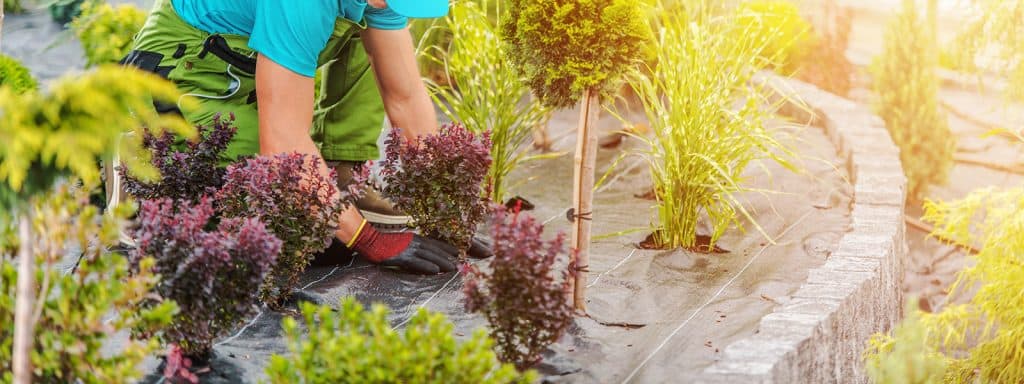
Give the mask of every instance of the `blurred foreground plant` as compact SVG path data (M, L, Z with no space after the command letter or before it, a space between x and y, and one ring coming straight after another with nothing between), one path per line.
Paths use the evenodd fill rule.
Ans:
M953 155L956 145L944 112L940 110L938 95L939 81L936 72L938 53L934 28L928 24L917 9L913 0L904 0L902 11L887 28L884 50L872 67L874 89L878 95L876 111L885 122L894 142L900 149L900 159L908 180L908 196L917 199L924 197L930 184L945 183L953 163Z
M754 221L736 195L746 190L743 175L749 164L769 158L793 170L787 159L793 153L775 138L763 123L767 115L759 89L751 85L751 76L768 63L758 57L765 48L763 38L742 33L748 29L738 23L736 14L719 14L698 10L710 8L701 6L691 14L663 13L655 68L651 68L648 75L636 75L629 81L646 112L654 138L640 137L650 148L646 155L653 179L659 220L654 239L659 245L669 248L695 246L698 219L702 211L711 219L710 250L729 226L739 225L738 214Z
M496 342L498 357L503 361L513 363L522 370L541 361L541 353L551 344L558 341L573 319L573 306L565 292L570 288L567 270L558 270L560 256L565 256L565 234L561 233L548 243L542 239L543 225L536 222L534 218L522 213L506 211L503 206L496 206L490 231L494 242L493 249L495 254L487 269L483 271L469 264L464 265L466 305L468 311L481 313L488 320L491 336Z
M289 356L273 355L266 370L271 383L463 383L468 384L531 383L538 379L533 371L520 374L510 365L500 364L491 350L491 342L480 329L468 340L460 343L454 337L452 324L439 314L432 314L421 308L409 321L401 333L389 324L385 307L377 304L369 312L353 299L343 300L338 314L328 306L318 307L309 303L302 303L301 308L308 335L304 335L293 318L287 316L283 321L289 352Z
M441 127L440 134L420 137L413 143L402 137L398 128L388 133L381 174L384 186L381 190L397 207L410 215L416 227L428 236L449 242L463 251L467 250L478 225L485 217L488 205L487 192L484 181L491 163L489 133L477 135L458 124L450 124Z
M88 0L81 4L81 13L70 24L71 29L79 40L85 53L87 66L92 66L116 63L127 55L133 43L134 36L142 27L146 19L146 12L131 4L122 4L115 7L102 1Z
M214 214L210 199L204 197L195 205L188 201L176 201L164 199L143 202L134 236L138 245L132 253L133 269L141 274L157 273L161 278L156 290L160 297L176 301L181 310L163 337L165 342L178 345L186 356L205 356L210 352L214 340L232 330L256 312L257 292L263 283L281 249L281 242L268 231L263 223L253 218L243 219L235 218L221 220L214 230L207 231ZM158 302L146 302L141 308L146 308Z
M158 333L171 319L177 308L173 302L158 302L140 309L141 302L148 301L159 278L148 270L155 261L151 259L138 259L144 271L130 275L128 261L121 255L107 251L109 246L116 245L118 232L125 224L124 218L129 212L123 208L110 215L100 215L95 207L88 204L88 192L64 184L55 191L33 198L33 235L29 242L37 268L35 272L38 290L32 311L35 325L31 357L33 381L45 383L79 383L96 384L131 382L141 377L138 367L146 356L156 352L160 345L156 340L144 341L133 337L119 343L117 349L109 350L112 335L125 330L144 335ZM0 258L0 372L0 382L8 383L13 380L11 369L15 288L18 272L5 252ZM75 264L67 265L68 250L79 249L80 258Z
M542 123L548 111L538 102L527 97L529 89L517 71L507 64L507 46L500 40L498 24L503 18L500 6L493 18L473 0L459 0L452 7L451 12L442 25L452 35L449 45L436 45L423 49L421 56L443 67L446 81L442 85L432 81L430 89L442 112L451 120L460 122L469 130L477 134L490 132L492 161L487 177L487 183L491 188L491 201L503 202L507 193L506 176L521 162L539 158L538 156L528 156L526 144L536 126ZM483 1L484 6L501 1Z
M934 235L960 245L982 244L976 257L977 263L961 271L956 282L949 290L950 302L955 298L973 295L967 303L949 305L936 314L923 314L921 324L911 326L923 328L927 336L927 348L919 348L919 353L930 355L938 354L945 358L944 381L950 383L1019 383L1024 376L1024 345L1020 336L1024 331L1024 269L1024 210L1024 188L1019 187L1006 190L985 189L973 192L962 200L950 202L926 202L924 220L935 224ZM887 345L899 345L903 343L917 343L914 339L898 332L892 337L879 336L877 340ZM878 349L878 360L885 360L891 357L887 349Z

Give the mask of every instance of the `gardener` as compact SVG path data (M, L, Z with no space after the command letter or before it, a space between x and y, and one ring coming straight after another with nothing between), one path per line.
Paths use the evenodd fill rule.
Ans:
M441 17L447 13L447 0L157 0L125 63L160 74L200 101L200 108L183 112L184 119L193 124L209 125L217 114L233 114L238 132L226 151L226 161L254 154L269 155L291 152L322 156L337 172L339 187L349 184L353 166L378 157L377 141L386 115L409 139L438 132L436 113L418 72L412 40L407 28L407 17ZM404 226L410 219L372 190L342 215L336 239L371 262L419 273L454 272L455 247L408 232L392 233L377 231L374 226ZM156 105L159 112L181 112L176 105ZM319 85L313 82L317 71L323 76ZM314 101L314 86L320 86L319 98Z

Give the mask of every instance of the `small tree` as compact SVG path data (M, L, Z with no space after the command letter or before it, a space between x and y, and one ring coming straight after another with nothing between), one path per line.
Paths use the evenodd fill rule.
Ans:
M624 75L634 70L644 57L652 36L639 2L632 0L511 0L510 13L503 25L504 38L508 44L510 59L527 81L533 92L544 105L555 108L568 108L582 100L578 130L574 178L574 225L572 235L574 296L576 309L585 310L584 292L589 261L590 226L592 218L592 198L597 146L597 136L594 125L598 117L600 98L609 96L620 85Z
M487 271L482 271L468 264L462 269L467 278L464 289L467 297L466 306L469 311L482 313L489 322L491 336L496 342L498 356L502 361L514 363L521 369L530 367L541 360L540 354L547 346L557 341L572 322L573 315L572 304L564 293L571 286L567 271L557 271L558 257L565 255L564 242L565 236L561 233L548 243L542 239L543 226L530 216L517 212L509 212L499 205L495 210L491 231L494 242L494 256Z
M914 198L923 198L929 185L935 183L945 183L953 163L953 154L956 145L945 115L940 109L938 96L939 80L935 72L938 60L938 51L933 27L928 24L917 9L913 0L904 0L902 12L892 21L887 30L884 51L872 67L874 89L879 97L876 110L885 123L896 145L901 149L900 156L903 167L908 179L908 195Z

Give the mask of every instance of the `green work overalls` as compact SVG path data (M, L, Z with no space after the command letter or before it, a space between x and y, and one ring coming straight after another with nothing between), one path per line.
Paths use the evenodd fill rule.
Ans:
M210 125L216 115L234 115L237 133L226 152L224 162L259 153L257 105L254 76L256 52L248 48L248 36L206 33L188 24L179 17L169 0L157 0L142 29L136 36L133 50L122 62L158 74L174 82L183 93L194 96L201 107L182 113L187 122L197 125ZM377 141L383 126L385 111L368 58L359 33L366 25L338 17L333 33L319 57L320 91L315 104L314 119L310 134L326 161L364 161L379 158ZM176 105L156 105L161 112L178 111Z

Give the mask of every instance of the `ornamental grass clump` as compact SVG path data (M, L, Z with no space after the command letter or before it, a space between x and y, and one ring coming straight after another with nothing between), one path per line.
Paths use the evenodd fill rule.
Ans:
M495 208L491 228L494 257L485 271L468 264L464 267L463 274L467 277L464 288L467 311L482 313L490 325L490 335L496 342L496 352L502 361L513 363L520 368L526 368L538 363L545 348L560 338L573 319L573 305L565 293L570 287L567 270L558 270L559 258L565 256L565 236L562 232L549 242L542 239L543 225L528 215L516 211L510 212L500 206Z
M926 347L916 346L917 353L927 356L937 355L944 360L942 378L945 383L1019 383L1024 376L1024 344L1021 337L1024 331L1024 242L1024 189L1018 187L1006 190L984 189L970 193L965 199L951 202L926 201L924 220L935 225L933 235L957 245L976 247L980 245L975 264L960 271L957 280L949 290L949 303L958 303L969 297L964 304L949 304L937 313L923 315L920 324L907 326L921 327L926 335ZM893 347L918 342L897 331L893 336L878 335L868 355L869 360L885 361L893 358Z
M639 137L650 147L646 155L654 184L658 221L653 240L663 248L696 247L698 219L703 211L709 219L712 231L707 249L714 249L714 245L727 228L740 224L737 215L753 220L736 195L747 190L743 185L745 171L750 164L768 158L792 169L786 158L793 153L773 137L764 124L767 112L758 88L751 85L752 75L767 64L759 55L764 48L764 38L737 33L745 28L737 22L735 13L715 14L705 11L706 7L697 7L691 14L663 14L657 53L657 67L649 69L649 74L631 77L630 85L641 101L654 134L653 138Z
M876 111L884 121L893 140L900 149L900 157L908 182L908 196L917 199L924 198L929 185L945 183L953 163L953 154L956 148L955 138L952 134L945 113L941 110L938 93L940 84L936 72L938 53L934 27L929 25L917 9L913 0L905 0L902 11L888 27L883 51L871 68L874 88L878 96Z
M18 271L6 251L17 253L20 246L28 246L36 268L36 295L31 311L35 316L32 351L30 358L33 368L30 374L34 383L79 383L94 384L134 382L143 376L138 368L147 355L157 352L160 346L157 340L144 340L136 336L118 340L118 349L109 349L114 334L135 331L140 334L156 334L169 323L177 308L173 302L158 302L143 308L139 306L152 297L159 278L148 269L154 264L154 259L140 259L139 264L145 268L140 273L130 274L129 264L124 256L108 252L107 248L116 244L120 228L125 226L125 218L130 212L123 208L112 214L102 215L89 203L87 190L74 188L65 183L52 192L36 196L32 203L33 218L31 224L34 235L0 254L0 379L2 383L12 383L12 345L15 329L15 283L20 280ZM73 268L67 269L68 246L80 247L79 259Z
M734 30L737 39L759 39L756 44L762 47L759 51L759 57L768 62L768 67L786 75L793 75L802 67L814 49L815 42L810 23L801 16L797 5L789 1L779 0L752 0L741 3L737 11L737 26Z
M279 307L282 301L290 296L297 284L302 273L312 260L313 256L327 248L333 238L338 219L343 209L354 199L352 187L339 193L334 183L335 177L333 170L329 176L321 175L322 159L296 153L277 155L273 157L257 157L229 166L226 173L224 186L216 194L215 204L222 218L255 218L266 224L268 230L283 242L280 254L259 293L260 298L271 307Z
M538 101L526 97L529 91L524 78L513 68L507 65L508 46L501 41L498 26L504 15L499 11L494 18L489 17L486 10L475 2L463 0L452 5L450 16L444 20L444 26L451 36L450 43L430 47L421 54L444 68L443 75L446 80L442 86L433 81L429 87L443 113L453 121L457 121L474 133L490 132L492 162L485 182L491 187L491 201L503 202L509 190L504 179L519 163L545 157L544 155L530 156L526 145L536 127L543 122L548 112Z
M185 355L204 356L209 353L215 339L226 334L256 312L257 297L254 293L260 289L281 250L282 244L257 218L226 218L213 225L214 210L210 198L202 198L195 206L191 202L166 199L143 201L134 235L138 246L132 253L133 266L141 273L155 273L162 277L156 291L162 298L176 301L181 310L164 334L164 341L179 346ZM145 264L151 257L156 263Z
M134 35L140 31L146 19L146 13L134 5L128 4L122 4L115 7L104 2L90 0L81 4L81 13L70 24L71 29L79 40L85 53L87 67L118 62L128 54L133 43Z
M480 329L466 341L458 342L453 334L453 325L440 314L433 314L421 308L409 321L404 330L395 330L387 321L387 309L379 304L368 311L352 298L342 300L340 311L324 306L302 303L301 308L308 335L303 334L294 318L286 317L283 321L289 355L273 355L265 372L272 384L305 383L478 383L482 384L531 383L537 380L535 372L518 373L513 366L500 363L491 350L492 343Z
M487 190L484 184L491 162L489 133L477 135L458 124L443 125L438 134L419 137L413 143L404 138L398 128L389 131L385 146L386 157L382 164L381 178L384 184L381 190L397 207L411 216L416 227L428 236L449 242L463 251L467 250L478 225L485 218L488 209Z
M36 80L32 76L28 69L17 60L6 55L0 54L0 86L10 87L15 93L19 93L31 91L35 91L38 87Z
M219 166L221 156L235 134L236 129L232 124L234 117L230 116L226 119L216 115L211 126L199 126L197 137L180 146L176 145L178 138L168 131L158 136L146 130L141 144L152 154L151 164L160 172L161 177L155 181L144 181L136 177L124 167L119 168L124 184L125 192L136 198L150 200L164 198L197 202L204 196L212 196L224 183L225 169Z

